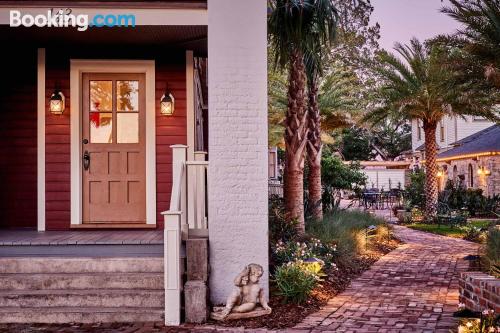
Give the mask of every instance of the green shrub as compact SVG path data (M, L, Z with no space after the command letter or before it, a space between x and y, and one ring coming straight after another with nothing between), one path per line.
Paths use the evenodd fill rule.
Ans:
M488 197L486 200L485 208L485 212L490 213L491 213L497 217L500 217L500 195L498 194L497 194L492 197Z
M367 177L361 170L361 165L357 162L353 162L348 165L343 162L340 158L332 155L326 155L324 154L321 161L322 169L322 179L323 191L322 200L324 211L333 211L337 210L340 201L340 197L338 194L340 190L352 190L356 191L366 184Z
M337 256L344 259L348 259L363 251L366 247L366 241L365 232L366 228L372 225L376 226L385 225L385 221L368 213L360 211L338 211L326 216L323 221L312 221L306 224L306 230L308 234L319 239L324 243L331 244L337 244Z
M466 190L462 182L455 182L452 180L448 180L443 191L439 195L439 202L445 203L450 209L460 209L465 208L466 204Z
M484 236L484 231L481 230L481 228L474 226L470 225L466 225L468 226L459 227L464 231L463 239L466 240L474 242L480 242L483 240Z
M287 221L284 208L284 202L283 198L279 198L278 196L274 196L269 199L269 236L271 244L276 244L279 240L286 242L293 239L297 236L297 220Z
M484 263L487 270L492 274L499 278L500 278L500 230L496 228L491 228L488 233L486 240L486 243L484 249Z
M439 201L447 204L450 208L455 210L466 209L471 216L488 215L494 215L498 213L500 202L500 196L496 195L492 197L484 197L482 189L466 189L462 182L455 182L451 180L448 180L445 187L444 191L441 192L439 196Z
M405 196L408 203L411 207L417 207L421 209L425 208L425 173L422 169L411 173L410 176L410 181L405 191Z
M300 304L304 303L318 283L320 279L316 275L296 264L291 263L286 265L283 265L277 268L274 275L274 281L278 289L278 295L283 297L284 302Z

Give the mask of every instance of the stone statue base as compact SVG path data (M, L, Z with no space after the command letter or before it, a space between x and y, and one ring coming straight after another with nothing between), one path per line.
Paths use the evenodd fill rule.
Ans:
M249 312L240 313L236 313L232 312L226 316L224 316L222 311L226 308L224 307L214 307L211 313L210 317L215 320L220 321L225 320L229 320L244 319L257 317L271 314L272 310L271 309L267 310L263 309L262 307L258 306L253 310Z

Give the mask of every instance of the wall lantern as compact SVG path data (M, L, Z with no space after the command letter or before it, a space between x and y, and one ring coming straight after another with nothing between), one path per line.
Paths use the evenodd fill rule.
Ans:
M160 104L160 113L163 115L171 116L174 112L174 108L175 102L173 95L169 92L168 91L161 97Z
M65 98L63 93L57 90L51 95L50 100L50 113L58 115L63 114L65 107Z
M444 175L443 171L439 170L436 175L436 176L440 178L444 176Z
M482 166L478 168L477 173L479 175L489 176L491 173L491 171L484 168L486 167Z

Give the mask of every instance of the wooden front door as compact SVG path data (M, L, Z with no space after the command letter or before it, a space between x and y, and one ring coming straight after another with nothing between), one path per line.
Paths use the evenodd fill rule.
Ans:
M119 74L89 73L83 75L82 90L83 99L82 104L82 167L83 193L82 197L83 223L146 223L145 154L145 74Z

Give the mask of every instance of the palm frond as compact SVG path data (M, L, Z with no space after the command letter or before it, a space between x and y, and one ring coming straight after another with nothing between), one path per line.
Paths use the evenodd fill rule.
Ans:
M464 28L459 30L460 34L468 40L468 47L471 52L477 56L479 60L495 63L497 68L500 66L500 2L497 0L478 0L474 1L464 0L450 0L450 5L441 9L442 12L448 15L462 24Z
M462 56L452 48L443 46L436 42L425 45L413 38L408 45L396 44L395 49L402 59L393 54L386 52L381 52L378 58L379 62L373 68L381 83L377 93L378 101L363 119L375 123L387 117L410 120L416 118L432 123L436 123L447 115L480 114L491 119L495 119L492 105L499 101L498 96L498 91L495 91L483 81L472 80L449 64L453 62L459 63Z

